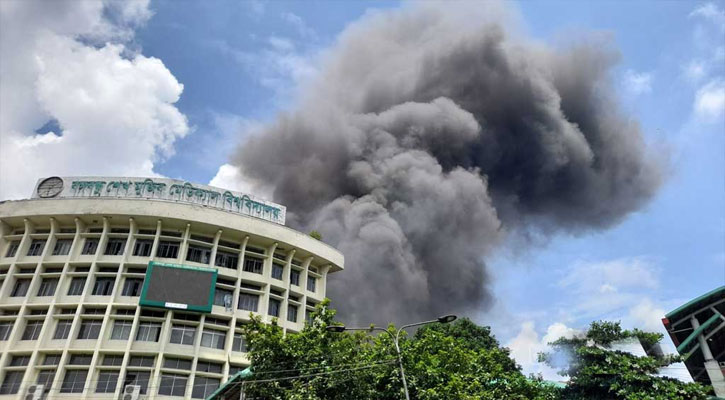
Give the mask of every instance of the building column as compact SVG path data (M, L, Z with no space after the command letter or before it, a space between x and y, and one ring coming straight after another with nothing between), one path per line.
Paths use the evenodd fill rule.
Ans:
M714 358L706 340L703 334L699 334L697 338L705 360L704 365L709 378L715 393L719 397L725 397L725 378L718 362ZM698 329L700 326L699 322L694 315L689 319L694 330Z

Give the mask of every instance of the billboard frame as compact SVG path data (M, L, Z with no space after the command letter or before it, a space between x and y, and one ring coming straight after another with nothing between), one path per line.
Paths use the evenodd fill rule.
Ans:
M149 261L142 289L139 300L139 306L144 307L151 307L185 311L190 311L202 313L210 313L212 310L215 293L218 271L213 268L208 268L161 262L153 261ZM206 272L212 274L211 289L210 288L207 304L204 306L175 303L152 300L146 298L150 283L150 278L154 267L161 267Z

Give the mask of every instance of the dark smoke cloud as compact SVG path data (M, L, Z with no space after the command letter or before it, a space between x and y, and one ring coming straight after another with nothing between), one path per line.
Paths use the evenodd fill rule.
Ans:
M317 228L326 240L346 255L346 270L331 277L328 292L343 318L350 322L407 322L446 313L480 309L491 301L484 259L514 231L578 232L611 226L649 200L661 183L660 165L647 150L636 122L623 115L613 97L608 74L617 57L610 48L597 41L558 50L531 43L505 31L506 9L492 2L463 8L458 2L454 11L419 3L397 11L372 14L348 28L330 54L318 82L311 87L295 112L283 115L241 146L233 160L245 176L272 188L275 200L288 206L290 225L305 231Z

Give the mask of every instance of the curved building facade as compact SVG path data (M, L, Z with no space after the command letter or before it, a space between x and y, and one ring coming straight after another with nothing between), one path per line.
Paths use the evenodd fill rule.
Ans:
M49 399L106 399L205 398L229 377L248 366L245 341L240 329L254 313L270 323L275 317L286 331L300 331L311 311L325 297L326 275L342 270L344 261L340 252L322 242L284 226L284 207L220 189L169 180L122 178L55 178L38 182L32 199L0 202L0 399L44 398ZM197 308L191 303L208 297L210 303ZM200 278L184 278L184 273L197 273Z

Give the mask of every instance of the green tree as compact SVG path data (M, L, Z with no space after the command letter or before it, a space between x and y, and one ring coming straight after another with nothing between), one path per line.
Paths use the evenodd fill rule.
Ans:
M250 345L250 358L253 374L245 385L247 395L251 398L308 400L336 399L364 400L369 399L396 400L404 398L392 337L386 334L371 335L363 332L347 333L334 333L327 331L326 327L333 324L335 311L328 308L326 300L313 313L312 320L301 332L284 335L277 323L265 324L256 316L243 330ZM400 342L411 398L424 400L487 399L520 399L555 400L558 392L536 379L525 377L510 356L508 350L500 346L487 327L480 327L465 318L454 323L444 325L436 324L419 329L412 337L403 337ZM387 330L394 334L395 330L391 324Z
M550 344L554 350L549 353L539 354L539 360L559 370L559 374L571 377L569 383L561 392L562 400L645 400L698 400L707 398L707 389L697 383L684 383L675 379L655 375L660 368L678 360L677 357L660 355L655 350L656 344L662 340L663 335L635 330L623 330L618 322L597 321L592 323L585 334L571 339L561 338ZM626 352L612 350L608 348L613 342L630 338L638 338L648 355L642 358Z
M309 236L313 238L321 241L322 240L322 236L321 233L315 230L312 230L309 234Z

